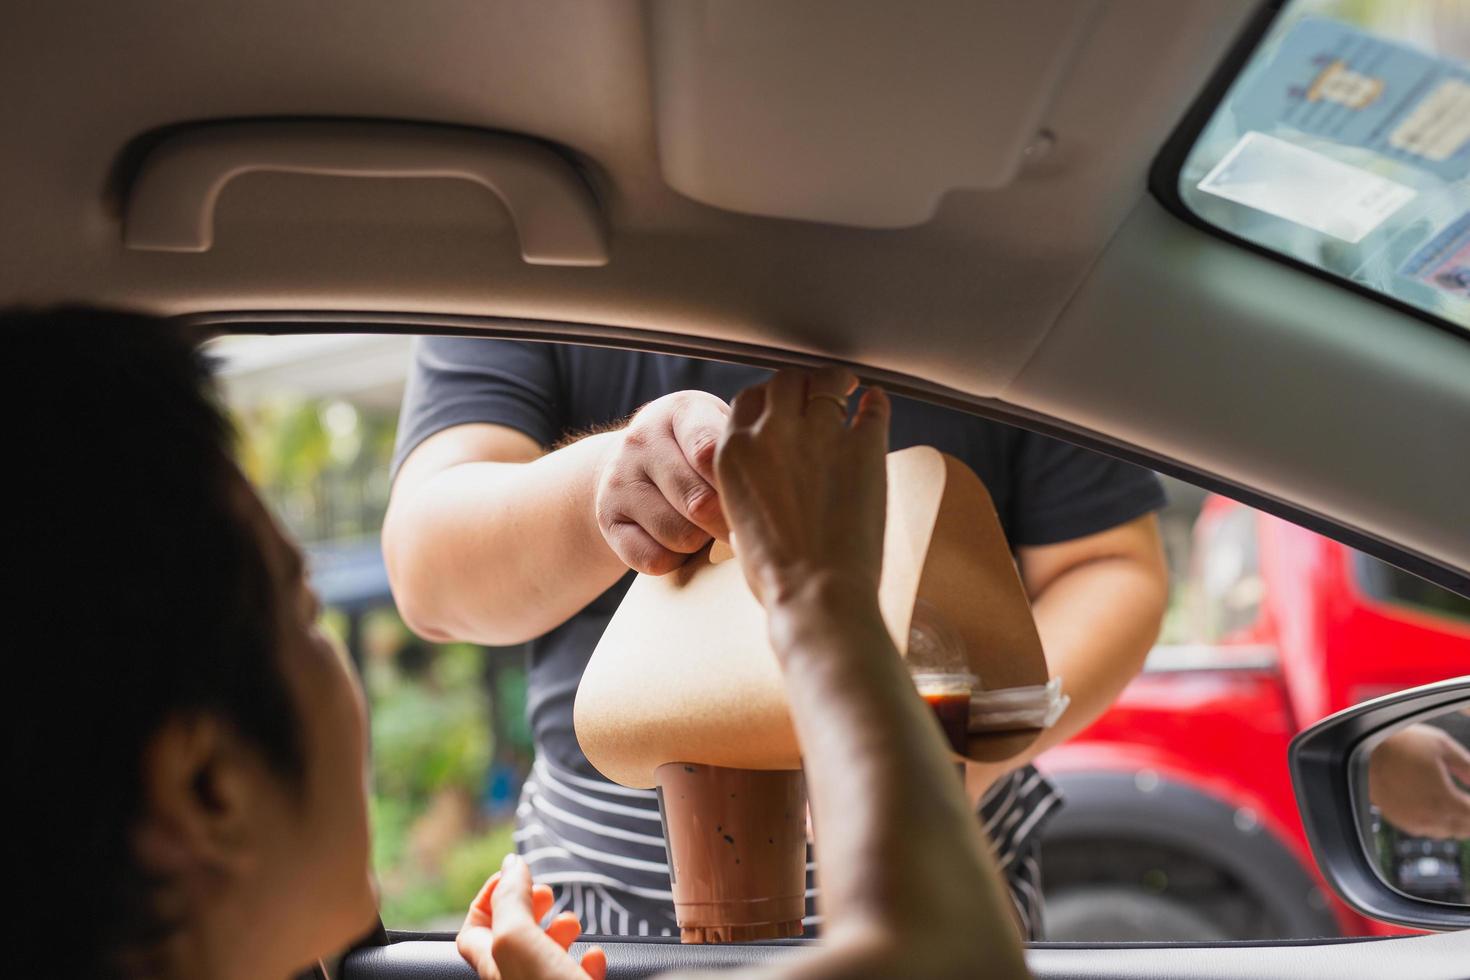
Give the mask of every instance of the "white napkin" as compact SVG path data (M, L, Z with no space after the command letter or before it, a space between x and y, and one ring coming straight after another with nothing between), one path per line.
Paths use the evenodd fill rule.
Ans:
M988 733L1052 727L1070 702L1070 698L1061 692L1061 677L1054 677L1046 684L976 692L971 697L969 733Z

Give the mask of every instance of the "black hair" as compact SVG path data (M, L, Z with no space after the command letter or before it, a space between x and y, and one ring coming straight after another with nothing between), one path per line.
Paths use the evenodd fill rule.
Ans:
M83 308L0 311L0 413L6 462L3 560L9 568L0 643L6 655L7 780L11 807L9 889L24 907L7 940L44 955L53 975L112 975L118 952L148 948L175 928L153 901L161 882L138 863L132 842L143 804L141 764L147 742L169 719L209 713L224 719L277 771L299 786L302 763L296 710L278 657L279 601L262 542L243 506L245 486L233 458L233 430L219 404L199 338L175 322L134 314Z

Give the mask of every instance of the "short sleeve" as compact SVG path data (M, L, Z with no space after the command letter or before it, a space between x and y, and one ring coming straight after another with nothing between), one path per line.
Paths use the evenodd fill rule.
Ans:
M557 368L553 344L477 338L445 337L420 337L415 342L399 420L393 462L394 475L408 454L428 437L453 426L474 423L500 424L522 432L542 446L549 447L561 436Z
M1013 472L1011 525L1012 545L1045 545L1071 540L1108 530L1162 507L1166 501L1162 483L1153 472L1055 439L1020 431L1012 459Z

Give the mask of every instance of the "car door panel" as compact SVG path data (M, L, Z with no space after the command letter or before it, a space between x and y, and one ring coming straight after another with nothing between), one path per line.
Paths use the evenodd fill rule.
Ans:
M1028 964L1038 980L1317 980L1329 976L1336 980L1379 980L1390 977L1412 977L1418 980L1465 980L1470 977L1470 932L1398 938L1209 945L1193 944L1139 946L1034 946L1027 951ZM687 946L673 941L612 939L598 942L608 953L608 980L636 980L672 970L715 969L766 964L810 950L812 942ZM341 980L474 980L475 974L461 959L452 941L411 940L354 952L342 963ZM985 975L985 951L976 949L976 977ZM574 954L585 944L573 944Z

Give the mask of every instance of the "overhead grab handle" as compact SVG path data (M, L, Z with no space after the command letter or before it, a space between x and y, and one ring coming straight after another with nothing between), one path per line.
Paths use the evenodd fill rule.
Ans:
M531 139L486 132L410 123L329 121L215 123L187 129L165 138L147 154L127 196L123 241L129 249L202 253L212 247L214 206L223 188L239 175L262 171L349 177L464 179L486 187L504 203L515 225L524 262L537 265L602 266L609 260L602 217L592 193L567 160Z

